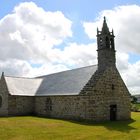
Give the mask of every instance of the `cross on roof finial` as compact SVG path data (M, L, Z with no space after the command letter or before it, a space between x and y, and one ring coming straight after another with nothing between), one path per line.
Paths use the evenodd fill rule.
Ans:
M106 17L104 16L103 26L102 29L102 33L107 34L105 33L109 33L109 31L106 21Z
M4 72L2 72L2 76L4 76Z

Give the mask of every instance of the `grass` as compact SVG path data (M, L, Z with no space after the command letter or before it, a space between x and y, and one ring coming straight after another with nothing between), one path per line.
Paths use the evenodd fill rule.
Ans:
M138 112L133 112L132 115L132 120L130 121L124 121L108 122L96 123L92 122L92 123L83 122L71 121L52 119L43 118L27 116L25 117L4 117L0 118L0 140L140 140L140 113Z

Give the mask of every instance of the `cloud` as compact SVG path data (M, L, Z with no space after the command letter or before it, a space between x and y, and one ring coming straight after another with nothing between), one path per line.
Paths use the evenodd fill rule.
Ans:
M88 66L93 64L97 64L97 59L96 44L94 43L88 44L84 45L86 44L69 43L63 50L57 49L52 50L52 53L50 50L50 56L52 59L50 63L44 63L40 66L38 68L38 66L33 68L30 71L30 72L26 75L30 77L34 76L38 76L44 74L42 75L48 74L65 70L82 67L84 66ZM37 65L36 62L35 64L31 64L33 65Z
M46 11L32 2L25 2L18 5L14 8L13 12L7 15L0 20L0 67L1 65L0 71L5 71L5 73L9 75L22 76L35 76L40 74L46 74L51 72L49 71L56 72L62 70L68 69L67 67L61 64L55 64L57 59L57 54L54 58L54 54L59 50L54 47L59 45L67 38L72 36L72 31L71 29L72 23L69 19L65 17L63 13L59 11L52 12ZM34 65L40 65L40 67L34 67Z
M6 75L23 76L29 76L29 77L56 72L72 68L84 66L92 64L97 64L96 43L86 44L78 44L74 42L67 42L65 47L63 49L56 46L64 42L67 37L72 37L72 31L71 29L72 23L69 19L65 17L63 13L59 11L53 12L46 11L38 6L32 2L25 2L20 4L14 8L13 13L7 15L0 20L0 47L1 45L0 59L1 71L5 71Z
M71 27L72 23L69 19L64 16L62 12L58 11L54 12L45 11L34 3L32 2L25 2L15 7L13 13L7 15L2 19L0 21L0 40L1 52L0 59L3 60L10 59L31 60L45 60L50 60L47 55L49 51L55 47L55 45L59 45L63 42L65 38L73 36L72 35Z
M138 94L140 91L140 83L139 85L140 81L140 77L139 79L140 75L140 72L139 74L140 70L140 61L137 61L137 62L133 64L129 64L128 69L127 68L125 72L122 72L122 76L124 80L125 80L127 85L129 88L130 93L135 94L133 93Z
M25 76L28 77L36 77L40 76L54 73L62 71L69 70L69 69L66 65L60 64L55 64L55 65L51 63L44 63L39 67L30 67L29 71L27 72Z
M14 75L15 76L19 76L28 74L30 71L31 67L28 62L22 60L12 59L11 60L7 60L3 62L4 61L0 60L0 65L1 71L3 71L7 74Z
M2 19L0 21L0 42L1 50L0 54L1 66L1 71L5 71L8 75L25 76L35 76L43 74L46 74L59 71L68 69L97 63L96 46L94 43L90 44L78 44L74 42L67 43L64 49L58 48L56 46L61 44L68 37L72 37L72 32L71 27L73 22L64 16L62 12L58 11L54 12L45 11L32 2L26 2L20 4L14 8L13 13L7 15Z
M60 63L64 63L66 65L70 67L80 67L89 65L93 64L97 64L97 58L96 45L95 43L85 44L70 43L66 46L65 46L64 50L58 53L58 51L56 55L59 54L59 59Z

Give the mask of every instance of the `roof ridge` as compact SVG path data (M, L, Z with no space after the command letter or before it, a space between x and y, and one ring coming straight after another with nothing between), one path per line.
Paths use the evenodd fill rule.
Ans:
M65 72L72 71L85 68L95 66L97 66L97 64L93 65L92 65L81 67L68 70L66 70L62 71L49 74L39 76L35 77L30 77L32 78L28 77L25 77L13 76L4 75L4 77L18 78L23 79L35 79L42 78L46 76L52 75Z
M72 71L85 68L95 66L99 66L96 64L92 65L76 68L62 71L49 74L43 75L36 77L34 78L41 78L47 76L56 74L65 72Z
M25 79L37 79L33 77L34 78L24 77L14 76L10 76L6 75L4 77L17 78L18 78L22 79L20 78Z

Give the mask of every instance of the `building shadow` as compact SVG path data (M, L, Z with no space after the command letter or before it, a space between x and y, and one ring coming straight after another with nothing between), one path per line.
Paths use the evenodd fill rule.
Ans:
M102 126L111 131L118 131L126 133L128 133L132 130L133 130L137 129L131 126L131 124L135 122L136 122L136 120L130 119L131 120L117 121L105 121L97 122L93 121L79 120L72 120L64 119L54 118L50 118L46 117L48 118L41 116L43 117L39 116L35 116L39 118L44 118L48 119L52 120L50 119L60 120L73 123L76 124L82 125L85 126L83 125L88 126L92 126L90 127L94 126L99 127L97 126Z
M101 126L106 128L107 129L111 131L118 131L126 133L128 133L132 130L136 130L137 128L132 127L131 124L137 121L133 119L121 121L103 121L97 122L93 121L79 120L62 119L60 118L52 118L43 116L39 116L31 115L30 116L37 118L47 119L52 120L54 119L59 121L59 120L67 122L72 122L70 123L78 124L84 126L91 126L92 128L92 126L96 127L94 126L98 127ZM15 118L15 116L7 116L8 117L4 116L1 116L0 118L13 118L11 117ZM24 115L20 116L16 116L17 117L29 117L29 115L22 116Z
M81 121L69 120L70 122L82 125L95 126L99 127L97 126L102 126L106 128L111 131L115 131L113 130L118 131L119 131L123 132L128 133L132 130L134 130L137 128L132 127L130 124L134 123L136 120L130 119L131 120L119 121L106 121L100 122L86 121Z

